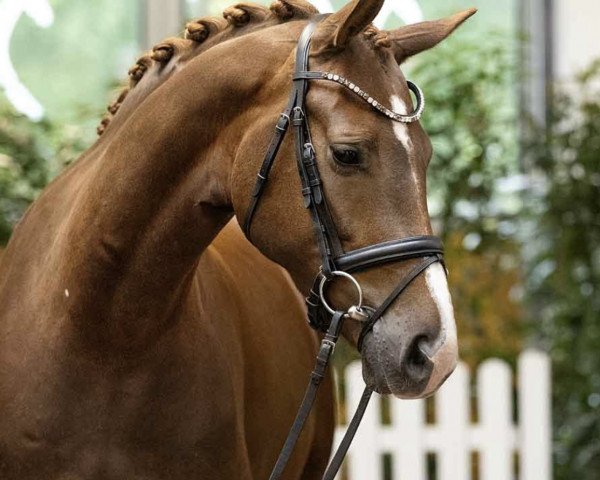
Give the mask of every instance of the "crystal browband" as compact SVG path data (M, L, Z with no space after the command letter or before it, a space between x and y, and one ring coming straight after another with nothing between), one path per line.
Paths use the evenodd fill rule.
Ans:
M410 81L407 81L407 86L414 94L417 101L417 105L414 111L410 114L406 115L389 109L379 102L353 82L340 75L329 72L319 72L311 71L309 72L300 72L294 76L294 80L303 78L315 80L325 80L337 83L345 87L353 93L363 99L375 109L393 120L403 123L411 123L419 120L425 107L425 101L423 93L417 85Z

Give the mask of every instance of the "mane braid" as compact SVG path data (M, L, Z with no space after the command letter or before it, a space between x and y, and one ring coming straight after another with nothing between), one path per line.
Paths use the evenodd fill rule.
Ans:
M158 76L159 81L152 83L148 93L166 81L175 70L183 68L192 59L204 51L229 39L270 26L293 20L310 18L320 12L313 5L304 0L277 0L268 9L260 5L252 3L239 3L225 9L222 17L202 17L187 23L182 37L173 37L165 39L153 47L151 51L141 56L129 71L129 84L121 90L116 100L107 106L107 112L97 128L98 135L102 135L106 130L125 102L134 110L148 95L137 95L132 99L130 92L139 90L146 74L151 71Z

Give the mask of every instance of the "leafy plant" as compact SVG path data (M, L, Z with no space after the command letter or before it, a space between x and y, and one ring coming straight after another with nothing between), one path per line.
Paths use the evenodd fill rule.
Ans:
M5 101L0 96L0 245L4 245L9 240L13 225L19 220L26 209L53 176L59 171L63 164L75 159L83 149L82 133L79 128L71 126L59 126L46 120L36 123L19 114Z
M556 479L596 480L600 470L600 59L579 76L574 84L560 88L553 97L551 117L547 129L534 129L528 157L535 182L528 196L532 231L528 247L530 258L527 291L532 316L531 325L535 337L549 348L553 363L553 392L556 465Z
M520 249L514 234L521 205L517 194L503 193L501 184L519 172L518 151L517 98L514 86L517 75L514 44L507 43L505 34L489 34L484 41L476 37L452 38L415 59L416 65L409 64L410 74L424 90L427 102L423 120L424 127L431 139L434 152L428 172L430 209L435 227L445 241L447 263L450 270L450 281L461 347L461 358L473 366L489 356L501 357L513 362L521 347L522 327L522 312L519 304L520 278Z
M519 172L518 152L517 99L515 85L517 61L513 53L515 45L506 42L506 35L490 34L484 41L472 37L460 42L451 39L416 59L417 63L410 73L426 91L427 107L422 120L435 148L429 172L429 194L433 215L439 223L442 236L458 231L475 231L484 235L490 234L491 241L497 236L497 223L489 220L503 213L495 201L498 180Z

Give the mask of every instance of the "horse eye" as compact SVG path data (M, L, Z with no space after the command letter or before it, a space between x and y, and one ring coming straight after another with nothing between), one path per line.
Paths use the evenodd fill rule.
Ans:
M346 166L356 166L360 164L360 160L359 155L357 150L346 148L338 148L332 147L332 154L335 161L339 164Z

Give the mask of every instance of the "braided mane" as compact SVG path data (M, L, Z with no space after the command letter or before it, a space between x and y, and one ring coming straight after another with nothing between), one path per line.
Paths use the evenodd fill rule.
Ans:
M173 73L183 68L192 59L208 49L229 39L263 28L292 20L306 19L319 13L315 7L305 0L277 0L268 8L252 3L239 3L224 10L223 17L204 17L193 20L187 24L183 36L167 38L156 45L147 53L141 56L129 71L129 81L119 94L116 100L107 107L107 112L97 128L98 135L102 135L115 117L120 120L127 117L127 112L133 111L152 91L167 80Z

